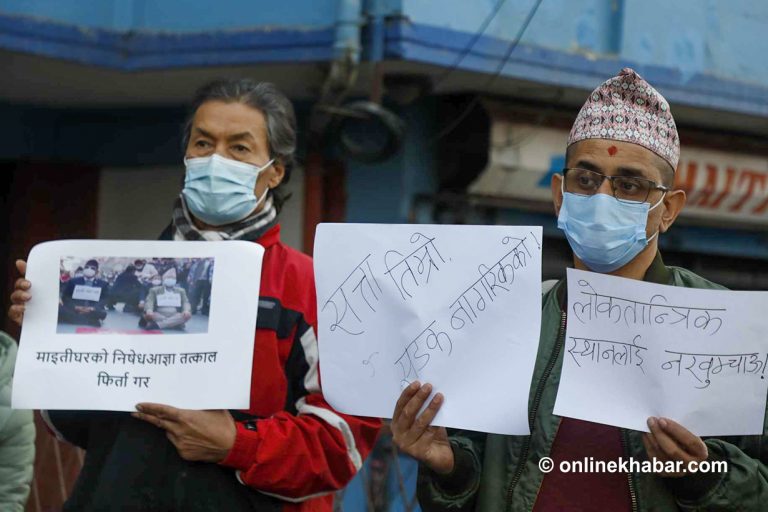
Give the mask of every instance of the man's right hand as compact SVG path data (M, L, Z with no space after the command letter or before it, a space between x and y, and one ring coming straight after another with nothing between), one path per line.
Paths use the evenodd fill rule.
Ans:
M420 385L417 380L408 386L402 393L396 405L391 424L394 442L400 451L409 455L423 463L437 473L442 474L450 473L454 466L454 457L452 448L449 442L446 428L430 426L432 421L441 407L444 398L442 394L437 393L422 414L417 416L432 390L431 384Z
M10 296L12 304L8 312L8 317L14 322L21 326L23 318L26 304L32 297L30 291L32 283L25 279L26 269L26 261L17 259L16 264L20 277L16 280L14 290Z

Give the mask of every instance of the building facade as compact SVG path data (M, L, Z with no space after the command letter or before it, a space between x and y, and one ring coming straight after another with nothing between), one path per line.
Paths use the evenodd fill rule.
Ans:
M668 263L679 263L735 289L766 289L768 280L763 269L768 259L768 58L768 2L741 0L442 0L284 0L280 2L173 0L5 0L0 6L0 149L0 220L8 236L0 258L6 265L2 288L9 291L14 278L11 261L26 255L34 243L55 238L155 238L167 223L183 178L181 131L192 92L206 81L226 75L276 82L296 103L300 130L299 163L291 179L293 196L282 213L283 233L288 244L311 253L315 225L321 221L526 224L545 226L544 278L560 277L571 255L556 225L549 196L549 179L564 166L566 132L589 91L625 66L633 67L670 101L683 143L676 184L688 192L688 208L671 232L660 239ZM80 455L41 434L37 478L29 510L52 510L65 497L79 466ZM362 507L365 488L394 496L393 500L370 498L368 508L411 510L412 466L383 449L365 485L358 480L341 503ZM396 465L406 477L402 486L386 472ZM41 471L54 460L59 472ZM0 299L7 308L7 291Z

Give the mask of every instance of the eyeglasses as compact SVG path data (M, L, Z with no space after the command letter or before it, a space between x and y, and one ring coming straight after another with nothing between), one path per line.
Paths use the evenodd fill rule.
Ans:
M587 196L596 194L605 179L610 181L613 195L618 201L632 203L642 203L647 201L652 191L659 190L667 193L670 189L651 180L632 176L608 176L598 172L579 168L564 168L563 172L564 178L564 190L571 193Z

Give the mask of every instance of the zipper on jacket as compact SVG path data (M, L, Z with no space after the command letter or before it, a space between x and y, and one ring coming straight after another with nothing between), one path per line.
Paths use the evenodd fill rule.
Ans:
M529 452L535 417L542 397L545 385L558 357L564 341L565 328L566 324L566 314L563 310L561 313L561 321L557 340L535 394L533 403L529 417L529 427L531 431L524 444L520 459L512 480L508 488L506 499L508 510L512 503L512 496L514 489L522 475Z
M639 511L637 497L635 489L634 476L630 470L627 474L628 480L629 489L633 512ZM628 451L627 431L624 428L620 429L622 449L624 457L628 459L629 454Z

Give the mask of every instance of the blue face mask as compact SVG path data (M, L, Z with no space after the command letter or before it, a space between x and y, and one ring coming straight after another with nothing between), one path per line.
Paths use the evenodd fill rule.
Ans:
M255 184L260 173L273 164L274 158L265 165L260 167L230 159L215 154L208 157L185 159L186 173L184 188L182 192L187 206L193 215L207 224L214 226L221 226L239 221L250 215L267 195L269 187L258 200L254 194Z
M562 203L558 218L558 228L563 230L575 255L589 268L595 272L606 273L619 269L628 263L647 246L648 242L658 235L658 231L646 240L646 225L649 211L658 206L662 202L663 197L651 208L648 203L629 203L618 201L612 196L600 193L590 196L585 196L564 192Z

